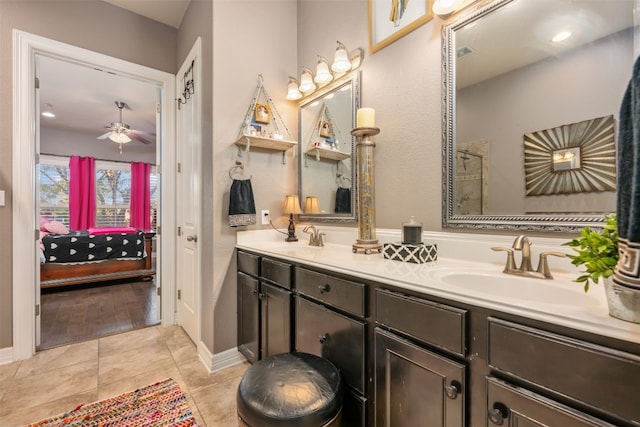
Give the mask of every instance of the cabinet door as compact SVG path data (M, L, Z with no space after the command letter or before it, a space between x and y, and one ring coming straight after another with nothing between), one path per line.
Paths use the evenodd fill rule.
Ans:
M251 363L257 362L259 358L259 306L259 283L257 279L238 271L237 276L237 293L238 329L238 349L247 359Z
M309 301L300 297L296 297L296 340L295 344L296 350L320 356L328 359L339 369L346 383L363 395L365 391L365 324L335 312L321 305Z
M581 412L522 388L513 386L494 378L487 378L488 402L487 412L489 420L489 427L498 425L508 427L596 427L613 427L613 425L587 415Z
M441 427L461 427L465 425L465 366L452 360L426 350L389 332L376 327L375 334L376 357L375 361L376 418L375 427L413 427L418 426Z
M291 351L291 314L292 294L290 291L262 282L260 298L262 303L261 328L261 358L265 358L274 354L287 353Z

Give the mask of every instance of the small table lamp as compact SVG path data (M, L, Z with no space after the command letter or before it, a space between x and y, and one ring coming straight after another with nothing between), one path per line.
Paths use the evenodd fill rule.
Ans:
M308 196L310 197L306 197L305 204L304 213L309 214L317 214L321 213L321 211L319 199L317 196Z
M286 195L282 213L290 215L288 229L288 235L285 240L288 242L292 242L299 241L295 233L295 227L293 217L294 214L298 215L302 213L300 206L299 197L296 195Z

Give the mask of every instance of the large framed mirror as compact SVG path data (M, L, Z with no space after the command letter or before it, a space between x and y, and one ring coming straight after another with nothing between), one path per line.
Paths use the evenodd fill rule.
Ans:
M573 232L586 225L599 226L603 221L603 214L616 210L615 171L615 149L620 105L632 72L634 57L634 0L599 1L589 0L495 0L480 2L443 26L443 215L443 228L495 229Z
M326 222L353 222L357 220L356 203L354 136L350 134L355 125L355 116L360 104L360 88L361 76L359 71L355 71L343 77L301 101L299 107L299 192L303 213L300 217L303 221Z

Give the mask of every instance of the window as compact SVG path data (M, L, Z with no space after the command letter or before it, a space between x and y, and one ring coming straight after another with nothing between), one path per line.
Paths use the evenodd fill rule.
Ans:
M129 203L131 179L130 165L126 163L95 160L96 178L96 227L115 226L129 226ZM49 219L60 221L69 227L69 157L41 156L40 173L40 215ZM157 216L159 201L159 176L156 171L156 167L152 165L150 180L151 202L151 229L155 230L157 222Z

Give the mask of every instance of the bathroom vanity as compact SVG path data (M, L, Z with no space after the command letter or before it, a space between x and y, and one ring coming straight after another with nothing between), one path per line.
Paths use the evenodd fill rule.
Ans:
M490 262L479 262L478 247L494 243L468 238L465 244L474 253L469 261L447 257L458 250L444 240L439 242L440 251L437 263L418 265L383 259L382 255L352 254L349 244L329 244L323 248L308 247L304 241L291 245L262 239L261 231L238 233L238 347L251 362L277 352L298 350L326 357L338 367L347 386L344 405L344 425L353 426L559 426L640 426L640 326L608 317L602 288L582 300L582 286L564 278L562 260L552 266L560 276L554 282L501 275L500 257L486 249ZM515 288L502 297L489 287L504 280ZM559 290L557 300L546 299L563 286L577 286L578 292L563 295ZM464 272L463 280L476 281L465 288L449 279ZM527 293L532 282L541 292ZM522 288L522 299L517 298L518 287ZM326 234L336 239L336 231ZM281 274L274 276L274 265ZM573 299L574 307L564 303Z

